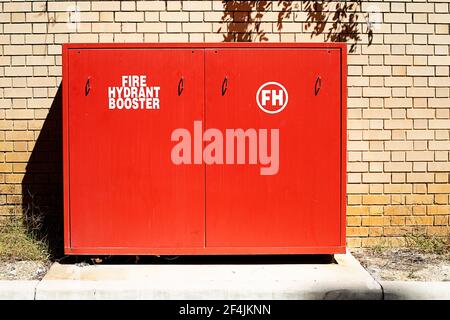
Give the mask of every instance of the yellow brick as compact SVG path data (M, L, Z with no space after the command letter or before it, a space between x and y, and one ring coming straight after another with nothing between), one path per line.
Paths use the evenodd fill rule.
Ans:
M7 131L6 134L6 140L9 141L19 141L34 140L34 134L33 132L21 131Z
M425 215L427 211L426 205L414 205L412 208L412 214L415 215Z
M408 66L407 69L407 76L415 77L422 76L434 76L434 67L430 66L431 67L425 66Z
M24 174L8 174L6 177L6 183L21 183L23 179Z
M124 33L122 34L114 34L114 42L124 43L127 42L142 42L143 40L143 35L138 33L136 34L128 34Z
M373 215L382 215L384 210L384 207L383 206L379 206L371 205L370 208L370 213L371 217Z
M434 96L434 92L435 92L434 88L413 87L412 87L408 87L410 88L407 88L407 97L430 97L430 98Z
M407 173L407 180L409 183L422 182L433 182L434 180L434 175L431 173Z
M434 139L434 131L430 130L408 130L407 133L407 139L410 140L430 140ZM426 154L427 152L425 151L418 151L416 152L420 153L422 152ZM414 155L415 151L412 151L407 153L413 153ZM428 153L432 153L433 152L428 152Z
M363 66L363 74L366 75L370 76L373 75L373 76L390 75L391 73L391 68L388 66Z
M448 225L449 217L445 216L434 216L434 225L438 226L439 225Z
M347 164L347 172L364 172L368 171L368 163L366 162L351 162Z
M347 227L347 236L368 236L368 228L366 227Z
M65 12L66 12L74 8L76 3L73 1L61 1L63 2L51 1L53 2L48 2L47 7L48 11Z
M391 220L394 218L396 218L395 216L383 216L383 226L387 226L391 225ZM397 217L397 218L401 218L402 217Z
M347 238L346 242L348 247L353 247L353 248L357 247L361 247L361 239L359 238Z
M167 4L168 9L169 7L169 3L173 1L166 1L158 0L156 1L138 1L137 4L137 10L150 11L161 11L165 10Z
M31 11L31 4L32 3L23 1L24 2L5 2L3 5L3 12L22 12Z
M385 80L384 85L388 87L401 87L412 86L413 82L411 77L400 77L396 76L398 77L386 77Z
M112 12L100 12L99 15L99 21L102 22L113 22L114 20L114 13Z
M77 43L84 43L82 42L91 43L97 43L98 41L98 34L90 34L88 33L84 34L80 33L78 34L70 34L70 42Z
M375 237L382 236L383 234L383 228L381 227L370 227L369 230L369 237Z
M428 206L427 207L427 213L430 215L450 215L450 206L448 205L430 205Z
M15 23L17 24L4 24L3 30L4 34L24 34L31 33L32 31L32 25L30 24L21 24Z
M412 21L412 14L404 13L391 13L387 12L383 14L384 22L385 23L411 23Z
M379 194L383 193L383 185L381 184L371 184L370 187L370 191L369 193L373 195L374 194Z
M369 186L364 184L349 184L347 187L347 193L350 194L364 194L369 192Z
M187 12L160 12L159 17L160 15L160 21L165 22L185 22L189 21L189 13Z
M450 184L429 184L428 187L428 193L442 193L449 194L450 192Z
M410 162L386 162L384 165L384 171L387 172L408 172L412 171L412 163Z
M196 23L198 22L193 23L189 22L190 23L184 23L182 24L183 32L193 33L198 32L211 32L212 30L212 24L203 22L204 23Z
M390 203L390 196L380 195L364 195L363 198L363 204L386 204Z
M385 129L412 129L413 125L413 121L411 120L386 120L384 121L385 127Z
M139 22L144 21L144 13L142 12L115 12L115 21L118 22Z
M449 198L448 194L436 194L434 197L435 200L434 200L436 204L448 204Z
M363 217L362 220L362 225L365 226L381 226L384 224L383 221L383 217Z
M13 143L11 142L0 142L0 152L11 151L13 150Z
M10 152L6 153L6 161L9 162L26 162L29 160L30 154L26 152Z
M347 210L347 215L368 215L370 207L366 206L348 206L346 212Z
M386 183L390 182L390 177L392 176L388 173L363 173L363 182L366 183Z
M368 131L365 131L363 132L364 136L364 140L389 140L391 137L391 133L390 131L380 130L372 130ZM364 118L366 118L365 115Z
M384 214L387 215L409 215L412 213L412 209L411 206L397 205L393 206L388 206L384 207Z
M22 199L21 200L21 196L17 195L8 195L7 198L7 204L20 204Z
M406 225L417 225L421 226L426 225L433 225L433 217L425 216L415 216L413 217L406 217Z
M406 195L406 204L432 204L433 202L433 196L431 195Z
M211 2L209 1L183 1L183 10L190 11L206 11L211 10Z
M18 173L22 173L26 172L27 163L13 163L13 172Z
M162 22L150 22L148 23L141 23L137 24L137 30L138 32L157 33L161 33L162 36L166 30L166 23Z
M173 34L160 34L159 40L162 42L188 42L189 40L189 34L175 33Z
M93 23L92 26L92 32L96 33L105 32L120 32L121 30L121 25L118 23Z
M406 76L406 66L393 66L392 69L392 76Z
M362 198L362 196L356 195L348 195L347 198L347 204L350 205L361 204Z
M450 233L450 226L431 226L427 227L427 234L432 235L444 236L448 236Z
M410 184L390 184L388 185L384 185L384 192L388 194L394 194L411 193L412 191L412 185Z
M390 88L376 87L364 87L363 90L363 97L388 97L391 95L391 91Z
M120 9L120 2L116 1L92 1L91 3L92 11L119 11Z
M9 163L0 163L0 172L4 173L8 173L11 172L12 169L12 165Z
M450 148L450 141L430 141L429 144L429 149L432 150L449 150Z
M381 245L384 245L385 241L384 238L376 237L377 238L371 237L369 238L365 238L361 239L361 246L364 247L373 247Z
M360 217L351 216L347 217L347 226L360 226L361 224L361 217Z
M450 172L450 162L435 162L431 163L428 163L428 171L441 172L439 171Z
M391 55L387 55L385 56L384 57L384 63L387 65L404 65L409 66L407 65L412 65L413 61L413 60L411 56L405 56ZM394 79L396 78L391 78Z
M383 231L385 236L401 236L411 232L412 231L411 227L385 227Z

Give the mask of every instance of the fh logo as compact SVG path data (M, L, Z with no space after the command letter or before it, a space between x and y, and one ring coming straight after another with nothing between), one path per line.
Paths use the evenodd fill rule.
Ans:
M288 92L284 86L277 82L267 82L260 87L257 92L256 96L256 100L258 105L261 110L267 113L271 114L275 114L281 112L286 106L288 102Z

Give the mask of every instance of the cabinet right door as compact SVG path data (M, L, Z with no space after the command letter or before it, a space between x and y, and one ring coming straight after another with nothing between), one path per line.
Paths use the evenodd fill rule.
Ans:
M235 247L242 252L249 248L274 248L292 248L292 253L306 252L301 248L334 247L345 245L341 243L341 176L342 172L341 143L341 98L341 53L339 48L301 49L278 48L224 49L207 49L205 55L205 94L206 98L205 133L222 132L223 148L215 152L222 152L223 164L206 165L206 247L225 248ZM221 157L213 152L211 156L219 162Z

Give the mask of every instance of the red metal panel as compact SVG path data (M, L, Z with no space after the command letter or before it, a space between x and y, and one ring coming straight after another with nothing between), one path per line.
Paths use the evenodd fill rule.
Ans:
M65 250L69 254L254 254L337 253L345 251L345 198L346 44L236 43L140 44L66 44L63 48L63 89ZM176 127L192 130L194 120L203 121L203 126L225 132L226 128L260 129L280 128L280 161L278 174L261 176L259 165L174 165L169 158L174 143L169 138ZM107 86L120 86L120 76L127 74L146 75L149 85L161 86L161 108L157 110L108 110ZM276 114L265 113L256 105L255 94L263 81L278 81L285 86L289 94L289 102L284 110ZM310 78L323 73L320 94L312 96ZM86 78L90 78L90 92L86 95ZM184 91L178 96L182 76Z
M341 90L340 49L305 49L301 50L283 49L212 49L206 51L206 128L217 128L223 132L230 128L239 128L259 131L264 128L270 131L279 130L279 171L271 175L262 175L261 167L265 167L260 157L257 164L249 165L250 141L246 141L246 164L220 165L208 165L206 169L206 247L296 247L341 246L341 222L339 213L341 209L341 111L340 106ZM255 95L264 84L272 82L280 83L288 92L288 104L278 113L268 107L265 112L256 104ZM269 138L257 138L258 150ZM228 87L225 94L220 90L225 77ZM276 88L269 85L268 90Z
M204 52L200 50L109 50L88 50L69 50L68 55L68 83L66 87L69 97L67 112L69 132L68 142L70 146L68 156L70 229L71 236L66 246L72 248L153 248L170 247L183 248L204 246L204 166L174 166L170 156L172 145L170 138L173 128L191 126L194 120L203 118L203 81ZM153 88L153 104L159 97L159 109L109 109L109 87L122 87L123 77L128 75L145 76L147 88ZM144 88L142 83L135 83L126 77L125 83Z

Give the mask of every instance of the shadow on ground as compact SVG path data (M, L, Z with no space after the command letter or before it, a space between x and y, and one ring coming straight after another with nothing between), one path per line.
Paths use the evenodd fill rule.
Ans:
M257 264L328 264L337 263L334 259L333 255L220 255L208 255L206 256L120 256L104 256L95 258L87 256L67 256L59 261L62 264L84 263L93 264L107 264L111 265L124 264L198 264L218 264L222 265L233 264L246 264L250 265Z

